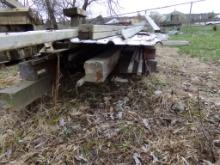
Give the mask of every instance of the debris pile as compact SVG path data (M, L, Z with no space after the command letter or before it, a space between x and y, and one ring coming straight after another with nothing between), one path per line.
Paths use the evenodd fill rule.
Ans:
M1 111L0 128L1 149L0 164L61 164L65 163L70 164L208 164L218 163L219 154L219 109L214 102L215 99L220 97L219 88L219 67L202 63L187 56L182 56L177 54L175 49L167 48L163 48L158 51L159 57L164 56L160 60L159 73L150 75L150 77L142 77L134 75L126 81L121 81L124 77L110 83L98 84L85 84L83 88L80 88L77 96L72 85L81 75L71 77L67 80L63 80L61 94L56 107L45 97L25 109L18 111ZM200 80L196 82L195 77Z

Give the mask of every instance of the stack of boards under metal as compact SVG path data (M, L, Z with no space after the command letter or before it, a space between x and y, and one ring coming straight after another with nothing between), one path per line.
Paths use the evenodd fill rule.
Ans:
M155 71L156 71L156 63L155 56L156 52L154 46L158 41L155 37L147 33L140 32L144 29L144 23L139 24L131 26L123 26L101 25L83 25L79 26L79 34L78 38L72 39L70 43L75 44L98 45L112 45L109 49L104 51L98 55L87 60L84 65L85 72L85 76L78 82L96 82L94 83L104 82L111 72L114 70L118 71L120 73L133 73L139 75L141 75Z
M155 56L155 50L154 45L157 43L157 39L153 35L146 33L140 33L144 26L143 25L127 26L92 25L82 25L76 28L60 30L25 32L2 34L0 36L0 52L5 51L25 48L30 46L51 43L51 47L46 47L33 59L20 63L19 65L22 82L13 87L0 90L0 104L15 107L23 107L29 104L46 93L51 93L53 86L59 88L59 66L71 65L74 63L81 64L85 74L79 82L81 84L88 82L100 83L105 81L114 70L119 70L119 73L134 73L140 75L153 71L156 65ZM52 47L57 44L60 47ZM62 64L63 59L68 59L63 63ZM88 50L87 47L91 47Z

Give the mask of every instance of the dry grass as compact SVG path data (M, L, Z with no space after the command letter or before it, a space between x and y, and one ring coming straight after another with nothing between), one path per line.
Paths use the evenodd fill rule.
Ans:
M139 160L142 164L207 164L215 161L219 156L219 149L212 146L213 140L219 139L219 121L220 115L219 108L213 100L220 97L219 88L219 67L202 63L187 56L178 56L176 49L164 48L159 51L160 72L147 77L140 78L135 76L129 79L129 83L124 84L108 83L97 85L87 84L79 90L79 95L76 94L73 88L73 82L63 80L63 86L59 100L56 109L51 105L47 98L43 98L27 108L20 111L13 110L1 111L0 126L0 164L135 164L135 158ZM184 104L184 112L179 112L172 108L174 104L180 103ZM154 94L158 90L162 92Z
M20 80L20 79L17 66L13 66L11 67L6 67L0 68L0 89L5 88L18 83Z

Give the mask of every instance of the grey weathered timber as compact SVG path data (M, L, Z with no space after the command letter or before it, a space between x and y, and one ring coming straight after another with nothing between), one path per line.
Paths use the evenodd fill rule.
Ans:
M159 32L160 30L160 28L154 21L150 16L146 15L145 16L145 17L147 21L153 29L155 32Z
M104 82L109 75L111 73L118 62L120 55L121 50L108 50L108 51L103 53L97 57L91 59L85 62L84 66L85 72L85 76L84 80L87 82L93 82L95 83Z
M157 70L157 61L155 59L151 59L146 61L146 66L147 70L151 73L152 72L156 72Z
M97 25L87 24L83 24L79 26L79 38L82 39L99 39L116 35L118 35L122 32L120 31L125 28L125 26L121 26L105 25Z
M8 88L0 90L0 109L10 108L12 107L18 109L20 109L28 105L38 98L39 98L43 95L48 93L52 88L52 77L50 76L46 76L36 81L23 81L19 84L13 87Z
M78 29L64 29L66 30L61 30L43 31L36 31L24 32L12 33L8 33L0 34L0 51L4 51L21 48L31 46L37 45L49 42L57 41L60 40L73 38L78 36Z
M141 76L143 73L143 65L144 61L143 58L143 54L142 49L139 53L139 58L137 71L137 75Z
M85 17L86 15L86 11L82 9L78 8L74 7L76 8L71 8L63 9L63 11L64 15L70 17L78 15L83 16Z
M133 73L135 63L135 59L139 52L139 51L140 50L136 49L133 54L131 58L130 62L128 66L127 72L129 73Z
M122 29L121 34L123 38L123 39L127 39L132 37L144 29L144 25L134 25L136 26L132 26L125 29Z
M23 81L24 80L31 81L35 81L46 75L55 75L56 61L56 59L51 59L49 60L41 58L42 59L36 59L28 61L23 62L19 64L19 67L20 75ZM55 55L54 58L56 57Z
M64 15L71 18L71 26L77 26L84 23L85 22L86 12L85 10L79 8L73 7L75 8L68 8L63 10Z
M26 8L23 8L19 9L0 9L0 25L17 25L15 24L21 25L32 24L32 21L29 16L30 12L30 10Z
M0 2L6 5L11 8L20 8L24 7L21 3L16 0L0 0Z
M189 41L179 40L164 40L166 41L162 41L162 44L165 46L186 46L190 45L190 42Z

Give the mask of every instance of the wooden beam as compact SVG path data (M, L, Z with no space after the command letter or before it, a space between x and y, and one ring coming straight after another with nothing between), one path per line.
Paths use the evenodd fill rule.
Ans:
M9 16L16 14L27 14L31 11L27 8L12 9L3 8L1 9L0 10L0 15L8 15L6 16L11 15Z
M82 39L99 39L112 36L121 34L121 30L125 28L125 26L102 25L83 24L79 26L79 38Z
M0 1L9 7L12 8L20 8L24 7L21 3L16 0L2 0Z
M92 82L97 83L104 82L111 72L112 72L118 61L120 56L120 50L108 50L108 51L103 53L97 57L91 59L85 62L84 66L85 72L85 76L84 80L87 82Z
M63 9L63 12L65 16L70 17L79 16L86 17L86 11L82 9L78 8L74 7L76 8L69 8Z
M32 24L32 22L27 15L18 15L8 16L4 16L0 15L0 25L23 25Z
M78 36L78 30L77 28L75 29L56 30L48 31L34 31L24 32L12 33L8 33L0 34L0 51L5 51L15 49L42 44L44 43L57 41L59 40L70 39Z
M15 86L8 88L0 90L0 109L11 108L21 109L22 108L28 105L38 98L39 98L43 95L48 93L52 88L52 78L51 76L47 76L35 81L23 81L19 84Z
M136 25L138 26L134 26L126 28L127 29L122 29L121 34L123 38L123 39L127 39L132 37L144 29L144 25Z
M51 75L55 76L56 62L56 56L54 56L54 59L51 59L49 60L41 58L42 59L36 59L28 61L23 62L19 64L20 78L21 76L22 80L31 81L35 81L46 75Z
M164 40L166 41L162 41L162 44L165 46L186 46L190 45L190 42L189 41L179 40Z
M150 16L146 15L145 16L145 17L147 21L153 29L155 32L159 32L160 30L160 28L154 21Z

